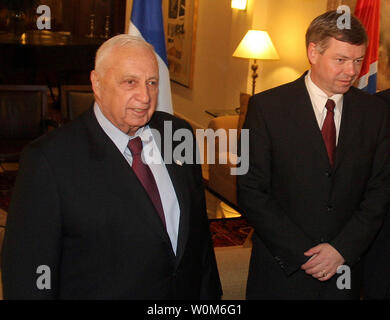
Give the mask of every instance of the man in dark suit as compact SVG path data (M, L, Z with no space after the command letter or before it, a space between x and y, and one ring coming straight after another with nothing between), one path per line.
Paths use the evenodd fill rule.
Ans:
M364 299L385 299L390 300L390 224L390 215L388 210L383 223L383 224L378 234L369 249L366 255L364 273L364 286L363 295ZM390 108L390 89L389 89L376 93L376 95L384 100Z
M119 35L105 42L99 49L96 56L95 70L90 74L96 102L93 108L74 121L34 142L24 151L9 213L2 260L4 299L218 299L222 294L206 213L200 166L172 158L172 151L181 141L173 141L169 133L181 129L192 134L191 127L185 122L163 112L155 112L158 90L158 67L153 48L141 39L127 35Z
M332 11L315 18L306 32L307 55L311 65L311 70L295 81L253 96L250 100L244 128L249 129L249 170L247 174L238 177L238 194L239 204L248 220L254 226L253 245L247 287L247 299L358 299L360 293L362 270L360 261L382 223L383 216L390 197L390 111L380 100L351 86L358 77L366 49L367 37L363 26L355 17L351 17L351 28L338 28L339 13Z

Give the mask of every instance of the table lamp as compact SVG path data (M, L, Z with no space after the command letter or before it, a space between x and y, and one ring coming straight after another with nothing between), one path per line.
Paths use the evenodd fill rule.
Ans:
M247 0L231 0L231 8L233 8L241 10L246 10L247 2Z
M233 54L233 57L252 59L254 59L254 62L251 67L252 71L252 96L255 92L255 87L256 79L258 76L257 72L258 66L256 63L256 60L279 60L279 56L267 32L265 31L253 30L249 30L241 41L236 49Z

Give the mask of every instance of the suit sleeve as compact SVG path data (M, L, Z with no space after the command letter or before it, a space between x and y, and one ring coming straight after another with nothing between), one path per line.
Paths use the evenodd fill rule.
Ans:
M368 182L358 210L356 210L341 232L329 243L339 251L349 265L353 265L360 260L360 258L374 239L381 225L390 200L390 114L389 109L386 109L381 125L378 136L376 148L374 152L371 176Z
M249 150L242 150L244 144L242 140L245 135L241 134L240 146L241 158L249 154L249 168L247 173L242 175L237 175L238 191L238 203L248 221L254 228L255 234L261 239L285 273L289 275L297 271L300 267L307 259L303 253L307 250L315 245L291 220L272 194L271 189L272 179L272 140L268 132L266 122L261 114L261 110L252 97L249 103L247 114L243 129L249 129Z
M43 154L30 145L23 153L20 164L20 168L13 192L10 210L8 216L2 258L2 272L4 299L52 299L57 297L60 253L61 221L60 216L58 191L49 165Z

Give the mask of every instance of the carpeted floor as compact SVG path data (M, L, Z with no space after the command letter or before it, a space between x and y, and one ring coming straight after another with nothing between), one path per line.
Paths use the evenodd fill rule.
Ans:
M246 285L248 276L249 264L251 252L251 247L246 248L241 246L231 246L227 247L217 247L214 249L216 257L218 269L223 291L222 300L244 300L245 298Z

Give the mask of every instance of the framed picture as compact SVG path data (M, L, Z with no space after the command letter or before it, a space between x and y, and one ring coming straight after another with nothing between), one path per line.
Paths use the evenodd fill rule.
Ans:
M377 91L381 91L390 88L390 20L387 18L390 17L390 1L386 0L381 0L380 32L379 55L378 64L377 87ZM328 10L332 10L336 9L340 5L347 5L351 8L351 12L354 12L357 0L328 0Z
M195 47L198 0L169 0L169 4L167 22L167 54L170 77L171 80L186 87L191 88L192 84L194 64Z

